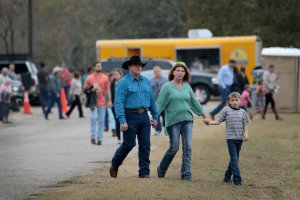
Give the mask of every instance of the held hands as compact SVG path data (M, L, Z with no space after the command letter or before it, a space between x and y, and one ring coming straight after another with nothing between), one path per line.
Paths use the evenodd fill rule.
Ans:
M123 133L124 132L128 130L128 126L127 123L122 124L120 125L120 129Z
M157 120L152 119L151 122L152 129L153 127L154 129L157 125Z
M210 120L205 118L204 120L203 118L203 123L208 126L210 125Z

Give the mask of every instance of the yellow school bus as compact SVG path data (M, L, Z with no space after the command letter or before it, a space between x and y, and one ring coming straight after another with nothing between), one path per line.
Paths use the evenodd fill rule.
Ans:
M258 36L241 36L239 37L215 37L202 39L200 38L194 39L186 38L152 39L138 39L104 40L99 40L96 42L97 56L97 61L106 60L110 58L125 58L130 57L133 55L138 55L142 57L157 59L168 59L176 61L183 61L190 67L196 57L203 67L203 71L216 71L223 65L227 63L229 59L235 59L239 66L245 66L247 75L251 83L253 80L251 73L252 69L260 64L260 53L262 46L262 42Z

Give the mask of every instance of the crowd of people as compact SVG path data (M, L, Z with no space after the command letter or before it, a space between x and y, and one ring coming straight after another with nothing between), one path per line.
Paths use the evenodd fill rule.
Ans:
M82 94L86 96L84 106L90 109L90 143L94 145L103 145L103 134L108 128L106 122L110 122L112 136L116 136L120 145L114 154L109 172L112 177L117 178L119 168L128 154L136 144L136 137L138 142L139 178L149 178L150 172L150 150L151 146L150 137L151 127L155 129L155 135L159 135L163 130L169 137L170 145L157 168L157 174L159 178L164 178L171 163L179 148L180 136L182 140L182 151L181 180L192 180L191 166L192 156L192 130L194 122L193 113L202 117L205 125L218 125L222 122L226 122L226 138L230 157L230 161L224 176L223 181L227 183L232 182L236 185L243 185L238 165L239 155L243 141L247 141L249 137L247 127L249 122L247 112L248 110L251 120L256 113L261 113L262 119L265 119L267 108L270 102L276 120L281 120L276 110L273 94L278 87L276 83L277 77L274 71L274 66L270 65L269 70L264 73L261 79L256 80L255 100L251 98L251 88L245 72L245 66L238 70L236 61L231 59L227 65L221 67L217 76L221 100L220 104L209 113L211 120L205 114L189 83L191 76L188 68L184 62L176 62L170 71L168 77L163 77L159 65L153 68L154 77L149 80L141 75L142 69L146 64L142 62L140 56L133 56L122 64L122 68L129 71L124 77L121 69L117 68L107 75L103 72L101 62L96 62L83 76L79 71L75 72L73 78L68 68L55 66L50 74L45 63L41 62L38 78L41 106L44 117L47 121L55 103L57 104L59 119L70 118L75 107L77 107L80 119L84 117L81 98ZM9 108L8 104L13 93L10 86L11 78L16 78L13 66L9 69L3 67L0 79L0 113L3 123L11 123L8 119ZM62 95L66 96L69 109L64 113L62 109ZM257 106L254 113L248 108L252 105ZM151 120L148 111L152 114ZM218 118L214 117L221 112Z
M274 71L275 65L270 65L268 70L263 73L261 77L254 81L254 86L255 88L254 93L256 94L251 94L251 87L248 79L245 72L246 68L243 66L238 70L235 60L231 59L227 65L222 66L217 75L219 91L221 97L221 101L219 105L213 109L210 113L211 118L214 120L216 114L220 112L228 102L228 97L231 92L238 92L241 96L241 108L248 112L251 119L253 118L255 114L260 113L262 119L265 119L266 112L269 104L271 103L272 111L274 112L276 120L283 120L279 116L276 110L273 94L277 91L278 87L277 82L276 84L277 76ZM255 106L255 109L250 107ZM252 98L253 95L256 98Z

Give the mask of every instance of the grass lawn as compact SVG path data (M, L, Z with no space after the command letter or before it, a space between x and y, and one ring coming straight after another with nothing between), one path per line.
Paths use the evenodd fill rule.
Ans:
M138 179L138 161L136 155L126 160L119 170L118 179L110 178L108 170L110 165L105 168L99 170L95 170L93 174L73 179L49 189L40 195L32 198L37 199L129 199L251 199L300 199L300 114L282 114L284 121L275 121L270 114L266 120L254 119L249 126L249 134L250 138L249 142L243 144L240 156L240 161L239 165L244 184L243 186L239 187L229 184L222 183L223 176L229 160L229 157L225 140L225 125L207 127L202 124L201 120L197 118L194 125L193 133L192 182L180 180L181 154L179 150L170 167L165 179L157 179L156 168L168 147L168 137L164 136L152 136L152 145L151 160L151 179Z

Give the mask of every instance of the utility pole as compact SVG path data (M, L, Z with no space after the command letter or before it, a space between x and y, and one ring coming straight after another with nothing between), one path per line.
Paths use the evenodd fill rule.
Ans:
M28 50L29 58L32 59L33 57L32 39L32 0L28 0Z

